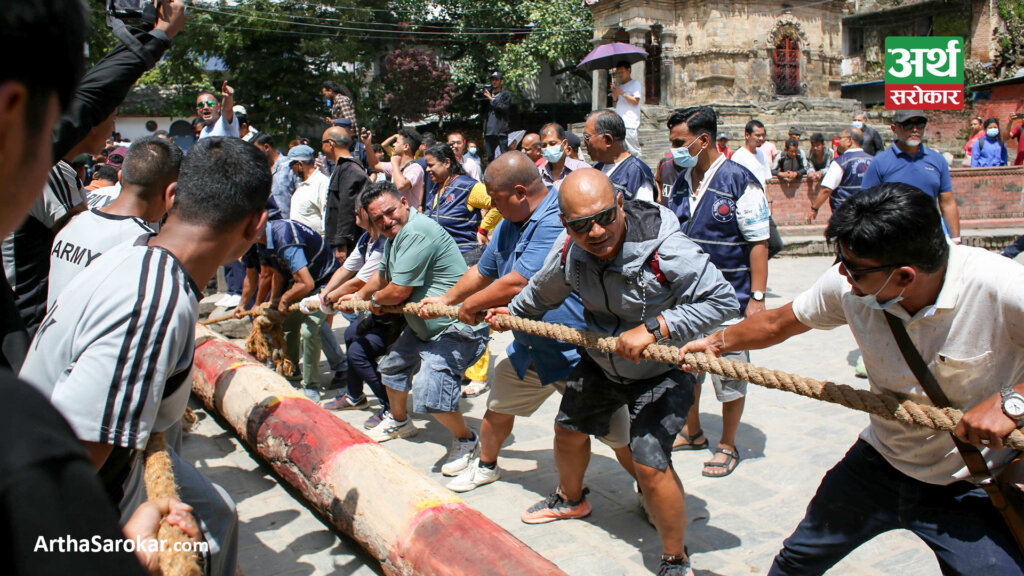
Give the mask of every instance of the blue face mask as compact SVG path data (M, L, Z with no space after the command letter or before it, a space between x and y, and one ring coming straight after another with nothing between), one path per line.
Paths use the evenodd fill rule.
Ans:
M864 123L860 121L851 121L851 126L859 130L862 130L864 126Z
M556 145L548 147L542 149L543 156L548 162L553 164L558 162L562 157L563 154L561 145Z
M997 128L988 128L986 131L987 136L991 138L997 138L999 135L999 129Z
M902 290L898 296L884 302L878 302L877 296L886 286L896 270L890 271L890 273L885 282L875 293L863 296L854 296L868 307L877 310L885 310L889 308L893 305L903 300L903 291Z
M468 150L468 154L471 155L475 156L477 152L477 148L475 147L470 147Z
M670 149L674 162L679 168L686 169L690 168L696 165L700 152L699 150L696 156L691 156L689 150L689 146L693 146L691 141L690 145L682 147ZM695 143L698 140L694 140Z

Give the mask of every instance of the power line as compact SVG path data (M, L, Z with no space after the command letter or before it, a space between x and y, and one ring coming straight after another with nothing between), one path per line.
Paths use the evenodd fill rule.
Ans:
M374 28L363 28L307 23L263 17L244 13L224 11L193 5L194 10L238 18L242 17L261 21L320 29L391 34L395 36L414 35L453 37L466 36L503 36L521 34L543 34L577 32L591 32L594 28L562 29L526 29L514 32L439 32L408 30L393 30Z

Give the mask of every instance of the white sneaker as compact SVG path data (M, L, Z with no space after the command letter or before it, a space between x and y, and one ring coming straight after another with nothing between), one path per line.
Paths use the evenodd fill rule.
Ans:
M232 308L236 307L240 304L241 300L241 295L228 295L217 303L219 307L220 306L228 308Z
M378 425L368 431L367 434L371 439L381 443L392 439L412 437L417 434L418 430L409 418L399 424L389 412L381 421Z
M479 435L475 432L472 440L465 440L457 439L453 440L448 459L446 463L442 466L441 471L444 476L456 476L465 470L469 465L471 461L479 455Z
M479 465L479 458L475 458L463 472L453 480L447 484L447 488L452 491L460 493L471 491L478 487L494 482L500 478L500 472L496 465L493 469L486 468Z

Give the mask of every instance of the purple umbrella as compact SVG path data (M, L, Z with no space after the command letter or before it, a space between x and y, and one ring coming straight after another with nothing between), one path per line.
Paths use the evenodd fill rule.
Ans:
M616 42L598 46L587 55L577 66L585 70L590 71L614 68L621 63L631 64L645 59L648 54L644 49L626 43Z

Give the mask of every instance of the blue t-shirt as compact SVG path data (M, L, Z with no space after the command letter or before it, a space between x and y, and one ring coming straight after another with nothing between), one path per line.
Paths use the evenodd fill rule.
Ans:
M504 220L495 229L492 240L484 251L477 265L479 273L485 277L495 279L515 271L529 280L542 267L551 250L560 250L562 246L553 246L563 229L559 218L558 193L548 186L548 194L526 222L518 224ZM563 379L572 371L580 357L576 347L563 342L513 331L513 341L507 350L510 361L521 380L532 363L543 385ZM542 320L585 330L582 302L574 291L559 307L544 314Z
M953 190L947 161L939 153L922 145L914 157L904 152L894 144L876 156L865 173L862 184L862 190L889 182L899 182L917 187L932 197L937 199L939 194L949 192Z

